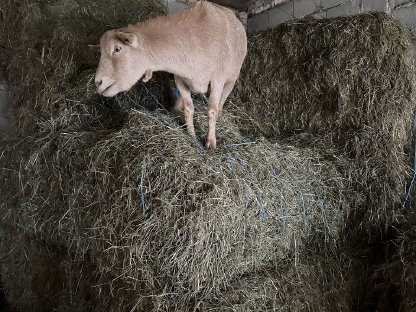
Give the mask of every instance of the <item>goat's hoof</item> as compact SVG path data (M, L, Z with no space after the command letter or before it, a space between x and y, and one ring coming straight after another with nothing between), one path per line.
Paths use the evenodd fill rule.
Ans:
M216 140L215 138L213 139L208 138L206 142L206 146L205 144L207 150L215 150L216 148Z

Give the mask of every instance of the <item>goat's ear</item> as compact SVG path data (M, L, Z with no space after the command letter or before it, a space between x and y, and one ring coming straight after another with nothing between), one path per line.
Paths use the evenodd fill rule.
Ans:
M117 36L124 44L135 47L138 45L138 39L136 35L134 33L128 32L117 31Z
M95 44L97 45L88 45L89 48L93 50L100 50L100 44Z

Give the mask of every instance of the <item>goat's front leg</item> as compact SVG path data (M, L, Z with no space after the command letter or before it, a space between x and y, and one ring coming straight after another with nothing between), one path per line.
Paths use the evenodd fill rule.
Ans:
M192 136L196 137L193 120L194 114L194 107L190 91L182 81L180 78L175 78L175 82L180 94L179 98L178 98L176 103L175 108L179 109L183 107L183 110L188 133Z
M218 117L221 97L223 89L222 85L215 84L211 82L211 89L209 98L207 111L208 117L208 133L206 143L206 148L212 150L216 149L216 132L215 134L216 126L216 122Z

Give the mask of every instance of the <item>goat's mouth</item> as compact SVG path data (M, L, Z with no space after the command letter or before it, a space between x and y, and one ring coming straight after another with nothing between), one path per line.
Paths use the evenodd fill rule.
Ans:
M111 86L112 88L114 84L111 84L103 90L98 92L100 93L100 94L104 96L111 96L109 93L109 92L111 88Z

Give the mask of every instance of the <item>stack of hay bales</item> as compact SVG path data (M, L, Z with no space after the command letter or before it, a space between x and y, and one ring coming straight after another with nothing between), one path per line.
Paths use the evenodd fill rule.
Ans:
M271 141L278 140L312 148L326 155L339 157L338 168L348 180L348 190L354 195L346 220L348 226L343 234L347 239L348 245L355 249L357 258L365 259L363 266L354 268L353 274L361 280L358 287L362 293L355 295L362 304L351 309L387 311L401 306L402 311L413 311L415 307L415 263L413 259L415 238L412 234L416 223L413 215L415 204L411 196L404 202L408 189L413 171L410 165L414 151L414 142L412 126L415 111L414 76L414 43L399 23L384 13L373 13L356 16L324 20L309 20L284 24L274 29L252 34L249 40L249 57L244 66L243 73L232 99L234 113L240 117L239 127L243 134L250 137L264 135ZM331 151L325 152L328 147L332 147Z
M286 137L301 144L323 147L331 146L352 161L343 170L362 201L357 201L353 211L361 220L363 229L376 231L397 218L410 172L409 161L414 103L414 91L413 48L410 36L397 21L383 13L372 13L351 17L311 20L285 24L276 28L251 35L249 42L249 54L237 90L233 93L235 106L243 107L246 115L251 117L251 124L243 118L240 128L248 135L264 135L270 139Z
M340 251L345 220L351 209L361 206L374 196L373 189L357 190L357 184L374 187L373 178L382 171L394 182L376 189L388 188L389 203L396 203L400 194L393 193L406 176L404 149L410 135L407 112L412 91L411 67L407 60L409 46L405 32L386 15L373 15L318 22L308 20L249 37L250 51L240 83L232 99L236 107L230 112L225 111L218 123L219 151L209 153L201 149L199 142L189 137L180 122L165 111L169 100L168 78L161 74L146 86L140 84L133 90L114 99L106 99L94 94L93 77L98 58L85 47L96 41L105 29L119 26L163 13L162 6L154 1L61 1L31 0L18 6L10 0L5 5L6 16L15 29L3 29L1 36L8 49L1 61L8 80L16 88L16 113L19 129L16 137L2 141L0 179L4 182L0 187L2 282L12 305L22 310L95 311L202 311L333 310L348 311L355 282L344 277L355 267L346 250ZM267 57L254 53L261 36L276 43L275 34L303 41L306 46L321 37L321 50L340 52L329 41L343 26L348 33L364 27L378 29L384 43L370 48L367 43L347 37L350 47L385 58L389 55L397 65L391 68L370 63L366 70L349 77L350 67L359 61L353 53L340 55L337 62L347 62L342 71L313 49L301 56L293 52ZM253 64L258 62L265 72L273 73L263 62L268 62L277 72L286 70L294 82L305 72L305 61L312 57L330 73L345 78L345 86L355 86L343 99L343 105L329 109L318 105L296 120L299 106L335 104L326 98L329 80L310 75L311 85L327 84L304 101L289 101L310 88L291 89L288 82L277 99L273 80L269 85L250 76L261 73ZM397 158L397 175L391 175L384 165L378 172L371 164L371 156L377 157L379 137L392 141L386 155ZM353 85L356 79L365 81L374 89L373 100L351 128L347 115L361 107L361 90L367 85ZM401 87L378 98L379 78L396 78L399 70L405 77ZM206 119L203 113L196 113L197 135L206 133ZM309 132L313 139L286 135L281 142L276 138L299 128ZM347 127L346 135L356 135L355 154L341 135ZM368 156L369 169L351 164ZM314 29L315 37L298 37L307 29ZM253 133L257 134L255 144L243 144ZM332 131L315 128L325 120ZM379 117L383 132L370 121ZM315 141L324 146L325 150L304 142ZM394 104L377 107L381 100ZM293 129L284 123L292 117ZM386 40L393 30L398 36ZM333 88L341 88L342 82L338 80ZM283 54L286 62L278 63ZM262 107L258 99L269 105Z
M19 129L17 137L2 142L1 160L5 165L1 172L2 184L2 279L12 305L20 309L86 311L92 307L99 311L131 311L192 310L219 295L244 275L271 268L277 263L295 263L300 266L311 242L327 248L333 245L342 226L343 213L348 209L344 187L345 179L339 174L335 165L310 149L300 149L286 144L270 143L260 139L253 145L241 145L244 140L230 114L224 113L218 125L220 148L215 154L201 150L200 143L189 137L182 125L165 111L167 78L160 74L147 86L138 85L133 91L113 99L104 99L94 93L92 80L97 62L96 56L86 48L88 43L94 43L105 28L119 25L109 23L115 15L125 23L139 19L142 12L160 13L158 3L135 1L136 9L128 9L130 1L109 6L107 14L99 14L98 2L30 1L28 7L23 7L21 32L14 34L16 53L10 53L5 61L9 82L19 88L20 97L16 109ZM203 113L196 113L197 134L206 133L206 119ZM311 286L316 280L305 278L304 282Z

